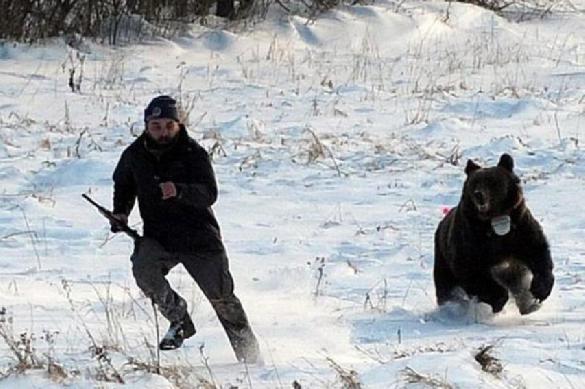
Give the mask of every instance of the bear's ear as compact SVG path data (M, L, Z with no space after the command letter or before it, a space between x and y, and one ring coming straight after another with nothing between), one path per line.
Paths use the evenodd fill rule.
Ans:
M473 172L481 168L481 167L470 159L469 159L466 166L465 170L465 174L468 175Z
M514 161L512 157L508 154L502 154L499 161L497 166L505 169L509 171L509 172L513 172L514 166Z

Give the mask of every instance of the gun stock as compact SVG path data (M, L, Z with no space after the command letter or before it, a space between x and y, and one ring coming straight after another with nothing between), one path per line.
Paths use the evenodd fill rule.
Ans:
M135 241L141 238L137 231L131 228L125 223L122 222L114 216L114 214L110 211L93 200L92 198L85 194L82 194L82 197L95 207L99 212L101 214L111 222L116 225L119 229Z

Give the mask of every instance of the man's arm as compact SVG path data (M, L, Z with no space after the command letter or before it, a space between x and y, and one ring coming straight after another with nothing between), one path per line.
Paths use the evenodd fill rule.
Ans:
M125 151L122 155L113 173L114 188L113 199L113 213L117 215L123 215L128 216L132 210L135 203L136 195L136 185L131 171L128 153Z
M215 175L207 152L203 148L198 148L191 157L189 168L194 171L192 182L186 183L175 183L176 189L176 197L178 201L196 208L206 208L211 206L217 200L218 192Z

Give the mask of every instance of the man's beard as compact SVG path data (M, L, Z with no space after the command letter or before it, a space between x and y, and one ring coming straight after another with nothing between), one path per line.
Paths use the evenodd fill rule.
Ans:
M161 145L168 145L172 143L175 138L176 137L165 136L161 136L156 142Z
M146 133L146 144L149 149L159 151L165 151L173 147L179 137L178 132L174 137L168 136L161 136L158 140L153 138L147 131Z

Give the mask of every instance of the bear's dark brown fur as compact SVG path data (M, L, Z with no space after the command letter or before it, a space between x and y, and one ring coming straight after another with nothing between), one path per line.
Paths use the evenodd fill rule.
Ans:
M496 167L482 168L469 159L465 171L467 176L459 204L446 215L437 228L435 236L435 252L434 275L437 303L441 305L452 300L457 300L457 289L463 289L467 295L490 305L494 313L501 311L511 292L521 313L526 314L539 308L541 302L548 297L554 284L553 267L549 246L541 227L526 206L519 179L514 173L514 162L511 156L503 153Z

